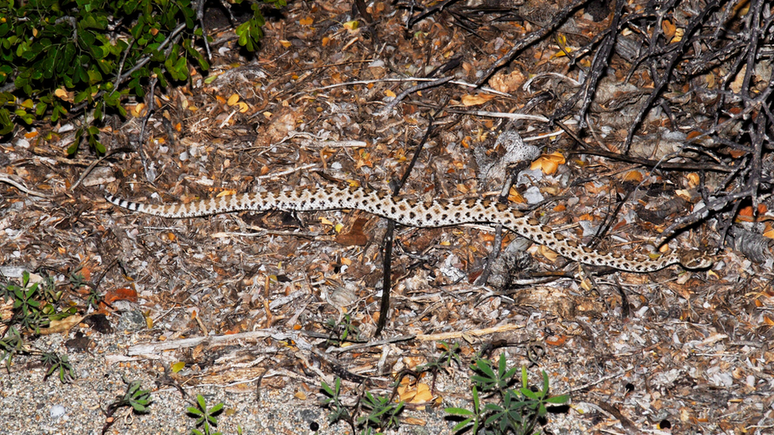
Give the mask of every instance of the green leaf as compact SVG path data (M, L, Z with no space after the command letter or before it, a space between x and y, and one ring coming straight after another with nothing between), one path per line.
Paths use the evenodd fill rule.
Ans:
M469 409L462 408L448 407L450 408L445 408L445 412L451 414L468 416L466 415L474 415L473 411L467 410Z
M39 102L36 107L35 110L36 115L40 117L41 116L46 113L47 106L45 103Z
M523 388L527 388L528 386L528 374L526 368L527 367L522 366L521 368L522 386Z
M547 403L558 404L563 404L569 401L569 395L561 395L559 396L555 396L547 398L546 401Z
M542 388L543 395L547 394L547 393L549 390L549 381L548 376L545 371L541 371L543 379L543 390Z
M224 407L224 403L220 402L222 403L219 403L212 408L211 408L209 413L212 414L216 414L220 412L223 408Z
M522 388L518 391L520 391L522 395L526 397L534 400L538 400L539 398L537 393L535 393L528 388Z
M104 145L99 141L95 139L94 140L94 147L98 154L103 155L107 154L106 153L106 149ZM91 139L93 137L90 137L90 141Z
M473 420L472 418L469 418L462 421L453 427L452 431L454 432L458 432L470 424ZM475 430L470 433L476 434L475 433L477 432Z

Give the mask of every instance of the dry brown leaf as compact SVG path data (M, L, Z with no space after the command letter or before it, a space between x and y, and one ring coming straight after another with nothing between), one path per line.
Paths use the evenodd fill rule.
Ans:
M76 316L71 316L61 320L52 320L50 323L48 328L44 328L40 330L40 334L45 335L61 333L65 333L75 326L80 323L84 316Z
M406 417L401 420L401 422L407 424L412 425L423 426L427 425L425 420L413 417Z
M363 229L364 225L369 221L364 218L357 218L350 230L346 233L337 235L335 239L337 243L347 246L365 246L368 242L368 237L364 234Z
M525 83L526 79L525 75L519 70L515 70L507 74L501 72L494 75L489 81L489 86L500 92L511 93L520 89L523 84Z
M549 248L546 247L542 245L541 244L538 248L540 254L552 262L556 261L558 257L558 254Z

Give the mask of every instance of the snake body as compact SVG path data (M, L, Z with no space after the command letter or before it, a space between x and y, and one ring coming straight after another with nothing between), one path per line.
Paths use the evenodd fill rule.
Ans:
M359 187L344 188L333 186L321 187L300 187L292 190L270 191L222 196L186 203L175 203L156 205L133 202L109 194L105 197L110 203L129 210L167 218L189 218L241 211L320 211L344 209L355 209L391 219L402 225L417 227L440 227L471 223L488 224L501 224L510 231L547 247L566 258L588 265L608 267L624 271L642 273L656 271L677 263L687 269L707 268L712 262L695 251L677 251L655 257L640 257L618 252L608 252L592 249L553 230L550 226L541 224L537 220L498 202L480 198L462 199L435 199L422 201Z

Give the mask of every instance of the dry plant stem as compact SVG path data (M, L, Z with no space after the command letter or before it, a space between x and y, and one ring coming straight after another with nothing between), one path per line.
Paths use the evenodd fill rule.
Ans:
M591 0L575 0L573 3L561 10L549 24L527 35L521 39L510 49L508 53L497 61L488 69L477 83L480 86L487 82L496 71L510 62L523 50L546 36L564 23L567 18L579 8Z
M596 91L598 83L601 78L607 71L610 56L615 45L618 32L617 32L626 0L616 0L616 6L615 13L607 35L602 41L601 47L594 55L591 68L583 90L583 103L578 116L581 120L580 128L584 127L583 123Z
M424 11L415 17L410 18L407 22L406 26L406 30L410 29L418 22L438 11L442 11L446 7L456 2L458 0L445 0L428 8Z
M83 172L79 177L79 179L71 186L70 190L71 192L75 190L91 172L98 165L109 156L114 153L108 153L107 155L101 156L92 162Z
M682 39L674 50L669 58L663 73L656 81L653 89L648 98L641 108L632 122L627 135L623 148L623 154L628 155L629 151L634 135L645 116L649 111L656 99L660 97L662 91L669 81L675 66L688 45L688 43L694 41L690 37L699 26L704 23L706 16L719 5L719 0L715 0L708 3L705 7L697 16L692 19L686 27L684 35ZM659 33L654 31L654 37ZM653 75L654 79L659 75ZM655 47L654 43L651 47Z
M497 112L485 111L466 111L450 109L447 112L475 116L491 117L496 118L508 119L512 121L522 120L533 121L537 121L547 123L551 121L547 118L539 115L533 115L518 113Z
M203 21L204 15L204 6L206 2L205 0L196 0L197 4L196 11L197 11L196 16L199 23L200 28L202 31L202 42L204 46L207 53L207 59L212 59L212 55L209 44L208 37L207 26L206 28Z
M14 180L8 175L0 174L0 182L3 182L9 184L30 195L45 198L51 198L55 196L36 191L28 188L21 183Z
M127 351L127 356L150 355L154 355L163 351L189 348L201 345L216 346L223 345L238 344L244 341L254 341L259 339L270 338L280 341L293 340L301 350L311 350L311 346L299 333L283 331L276 329L260 329L262 330L226 335L221 335L191 338L131 346Z
M524 325L505 324L507 325L504 325L488 328L465 331L458 331L435 334L420 334L416 336L416 339L422 341L443 341L468 337L480 337L493 334L516 330L524 328Z
M454 77L450 75L449 77L441 78L428 83L421 83L411 87L397 96L386 106L375 114L377 116L388 114L404 99L411 94L428 88L440 86L451 81Z
M734 204L734 210L739 210L735 203L749 197L753 204L753 210L757 210L757 197L762 179L762 154L764 142L767 138L765 132L769 129L770 118L761 114L756 118L756 129L750 134L754 150L750 164L739 175L743 177L747 175L744 184L745 188L741 191L720 197L706 198L704 207L688 215L679 218L662 233L656 243L662 243L678 230L696 223L708 218L711 212L719 212ZM726 226L726 231L723 232L721 240L725 239L726 232L730 226ZM729 217L732 221L735 217L735 212ZM770 95L770 91L763 95Z
M400 336L382 340L372 341L365 343L361 343L352 345L345 347L330 348L325 352L332 353L340 353L358 351L365 349L371 348L384 345L413 340L418 336L414 335L407 335L405 336Z
M728 173L732 173L738 169L720 165L701 163L660 163L654 160L629 156L601 150L581 150L568 153L571 154L581 154L598 156L629 163L639 164L649 168L653 169L657 166L663 170L686 171L702 171Z
M395 82L399 83L408 82L434 82L438 79L423 77L407 77L403 78L388 78L369 80L362 80L339 83L311 89L310 91L320 91L345 86L364 85L382 83L388 83ZM478 86L474 84L459 80L451 80L447 83L453 84L467 88L472 88L489 93L509 98L514 98L511 94L499 91L486 86ZM295 96L303 94L304 93L299 93Z
M158 78L153 76L150 82L150 89L146 114L143 118L139 135L137 151L140 157L146 179L150 184L155 186L154 182L156 177L150 173L145 154L143 151L143 147L147 123L153 112L155 101L154 96L155 88Z
M383 274L382 297L380 305L380 316L377 323L377 328L374 336L379 337L386 324L387 318L389 313L391 282L391 261L394 238L395 221L390 219L382 242L383 250ZM396 183L393 189L393 194L397 194L405 183L417 161L420 153L423 148L433 129L434 118L431 116L425 134L417 146L410 162L400 181Z

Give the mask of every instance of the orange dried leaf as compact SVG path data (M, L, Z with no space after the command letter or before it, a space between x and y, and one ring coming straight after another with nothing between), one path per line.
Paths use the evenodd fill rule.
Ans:
M703 133L699 131L697 131L693 130L695 131L690 131L687 136L687 140L691 140L702 135Z
M564 335L560 335L562 336L552 336L546 339L546 344L553 346L560 346L564 344L567 340L568 337Z
M146 107L144 103L139 103L130 108L130 112L134 117L138 117L142 116L145 108Z
M132 302L136 302L138 298L137 292L135 290L128 288L119 288L108 291L104 296L103 301L109 305L118 300L126 300Z
M544 174L549 175L553 175L557 170L559 165L564 164L566 161L564 157L561 153L556 152L554 153L540 156L540 157L531 163L530 169L541 169Z
M311 16L307 16L307 17L300 19L299 22L302 25L306 26L310 26L313 24L314 20Z
M685 33L685 29L681 28L679 28L675 30L674 37L671 38L670 43L670 44L680 42L683 38Z
M662 30L665 36L669 39L671 39L675 34L676 30L676 26L669 20L666 20L662 21Z
M514 188L513 187L509 190L508 201L519 204L523 204L527 202L526 201L522 195Z
M496 97L494 95L486 94L475 94L477 95L466 94L461 97L461 101L464 106L471 106L480 105L490 101Z
M633 171L629 171L624 177L624 181L636 182L638 183L642 181L643 179L643 175L640 171L634 170Z
M432 394L428 385L423 383L419 383L416 390L416 394L410 403L422 403L429 402L433 398Z
M694 188L698 186L700 182L700 178L699 174L695 173L690 173L686 175L690 188Z

